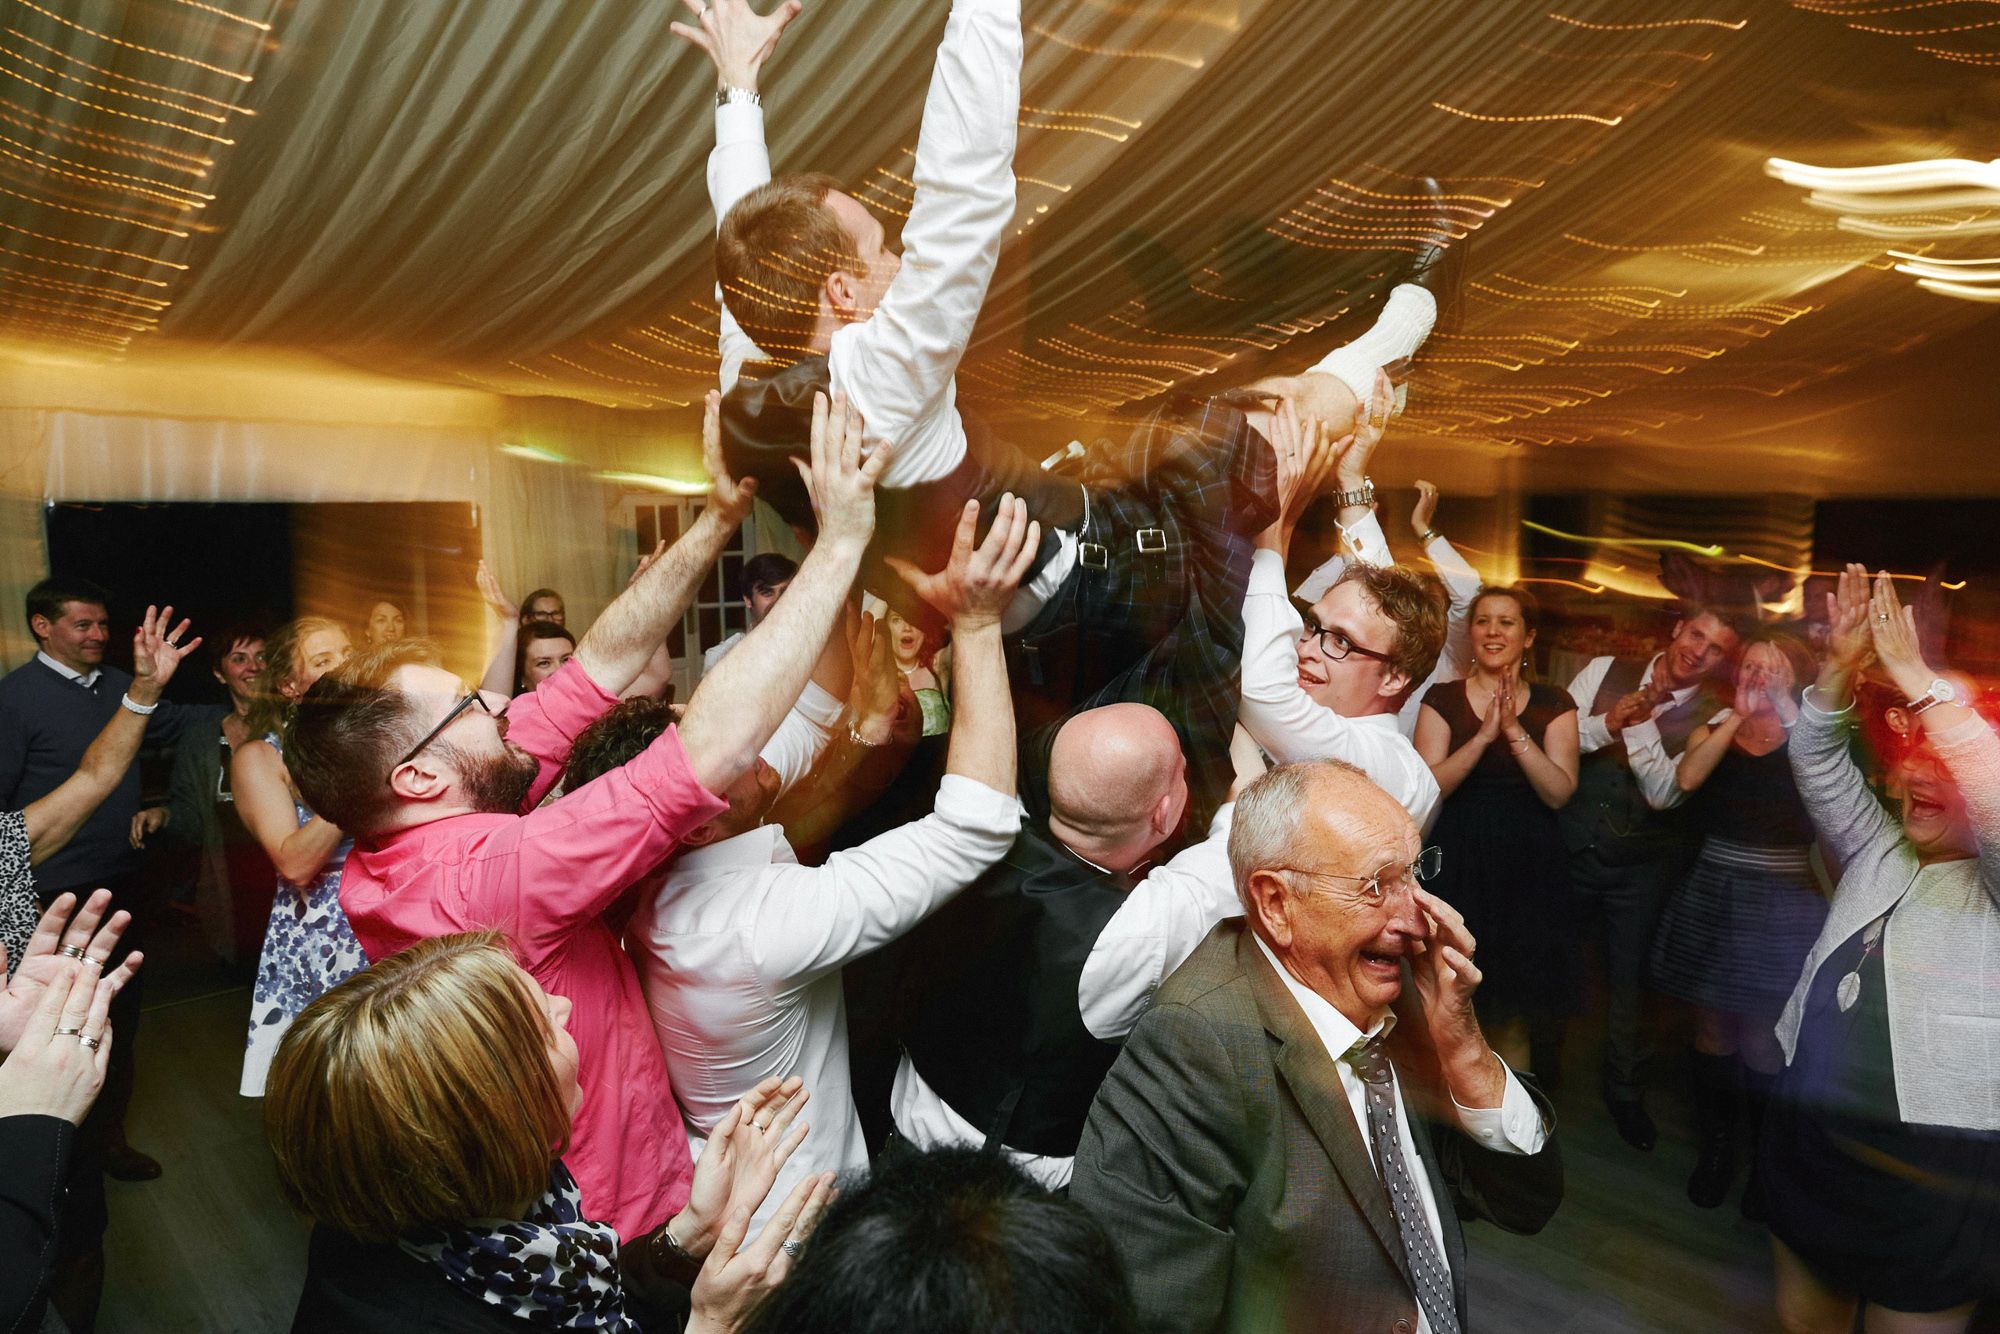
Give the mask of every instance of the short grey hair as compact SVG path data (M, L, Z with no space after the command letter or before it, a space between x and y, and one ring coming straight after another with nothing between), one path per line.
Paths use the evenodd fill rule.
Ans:
M1236 891L1247 914L1253 909L1247 894L1248 879L1256 870L1283 868L1314 791L1328 778L1341 773L1368 781L1364 770L1337 758L1277 765L1251 783L1237 797L1227 849Z

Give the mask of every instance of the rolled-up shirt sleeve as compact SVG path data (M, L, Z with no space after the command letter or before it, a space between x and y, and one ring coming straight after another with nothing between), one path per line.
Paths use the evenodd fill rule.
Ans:
M1667 754L1657 721L1647 719L1627 726L1622 734L1630 770L1650 808L1662 811L1678 807L1691 795L1678 784L1676 761Z
M559 778L577 737L619 701L596 683L584 669L580 661L573 658L533 690L515 698L506 710L507 740L522 747L537 760L538 772L522 808L530 811L547 795Z

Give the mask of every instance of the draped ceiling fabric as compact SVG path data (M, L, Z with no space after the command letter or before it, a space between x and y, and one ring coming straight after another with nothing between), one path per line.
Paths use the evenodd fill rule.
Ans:
M1173 388L1205 388L1304 363L1363 324L1423 220L1409 202L1416 176L1440 176L1473 250L1457 328L1427 348L1388 475L1473 488L1995 493L1985 439L2000 399L1992 308L1928 295L1888 269L1887 241L1851 235L1761 170L1767 154L1833 166L2000 152L1994 92L2000 30L1977 0L1393 0L1029 0L1016 229L961 381L963 399L1034 449L1115 429ZM711 226L703 179L713 85L703 57L668 34L669 0L0 0L0 329L43 349L139 364L170 350L231 358L312 350L366 371L500 395L574 398L630 418L661 470L687 468L693 403L714 375ZM764 81L777 167L831 170L892 225L908 206L911 147L946 0L810 0ZM1985 213L1958 211L1975 246Z

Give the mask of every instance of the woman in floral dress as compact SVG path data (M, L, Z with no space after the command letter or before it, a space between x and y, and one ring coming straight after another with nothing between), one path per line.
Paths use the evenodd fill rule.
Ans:
M238 749L232 762L232 781L240 814L278 870L279 881L254 983L241 1095L261 1098L270 1061L286 1029L307 1004L366 965L366 959L339 904L340 872L352 842L340 830L301 805L283 761L280 731L291 706L318 678L344 662L353 652L345 627L325 618L303 617L282 627L266 641L266 660L258 700L246 722L247 731L259 738Z

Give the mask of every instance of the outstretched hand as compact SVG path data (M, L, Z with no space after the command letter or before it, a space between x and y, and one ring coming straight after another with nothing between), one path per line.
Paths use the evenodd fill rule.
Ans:
M693 1285L687 1334L727 1334L737 1328L753 1308L788 1276L795 1255L805 1245L834 1194L834 1173L828 1172L801 1179L768 1221L755 1240L744 1244L756 1203L735 1207Z
M802 10L801 0L787 0L768 15L758 15L745 0L717 0L712 4L699 0L682 0L694 19L693 23L672 22L670 31L708 54L717 70L719 88L740 88L756 92L761 68L770 60L785 29Z
M810 445L811 464L796 462L803 476L820 525L819 540L865 545L873 536L876 515L873 491L891 458L891 445L883 443L864 459L862 455L865 427L860 411L851 407L844 393L836 392L830 401L824 394L815 393Z
M754 477L734 479L729 472L722 449L720 419L721 393L712 389L705 397L702 434L704 465L711 479L708 509L733 526L747 518L754 505L758 484Z
M1866 666L1875 653L1875 646L1870 620L1870 588L1865 566L1850 562L1841 571L1834 591L1825 594L1830 629L1828 667L1850 676Z
M78 912L76 895L66 892L58 896L43 913L12 976L0 992L0 1052L13 1050L49 986L68 974L85 971L109 984L113 995L132 979L144 959L136 950L107 975L102 970L132 918L122 909L104 920L113 895L107 889L95 890ZM5 947L0 945L0 977L8 964ZM81 951L81 960L64 950Z
M1922 694L1936 677L1936 673L1925 661L1915 621L1915 609L1902 606L1889 571L1883 570L1876 577L1870 602L1870 620L1875 650L1883 670L1907 698Z
M112 1043L108 1011L116 988L93 967L76 966L50 981L4 1062L0 1062L0 1117L37 1114L54 1116L79 1125L98 1095L107 1072Z
M853 673L849 701L852 729L872 744L885 744L891 737L903 683L894 658L892 637L872 613L863 613L850 640L850 652Z
M979 512L978 501L966 501L954 538L953 550L944 571L927 573L910 562L892 555L884 559L928 604L950 619L955 629L962 631L997 624L1039 551L1040 523L1028 519L1025 501L1009 493L1002 496L985 539L974 546Z
M507 598L499 581L490 569L485 560L481 558L476 567L476 583L482 598L503 623L514 623L519 621L520 611L519 605Z
M202 639L198 636L184 644L179 642L188 632L191 623L184 618L170 631L166 628L172 623L173 609L171 605L157 609L149 604L143 621L134 634L134 670L135 694L141 686L146 693L156 697L171 679L182 660L201 645Z
M1359 490L1368 473L1371 460L1385 432L1392 413L1394 401L1394 387L1386 371L1378 370L1370 397L1357 411L1352 445L1343 452L1338 469L1338 477L1343 490Z
M1410 521L1412 530L1420 541L1434 531L1434 523L1439 495L1436 485L1426 480L1419 479L1416 483L1418 498L1413 508Z

